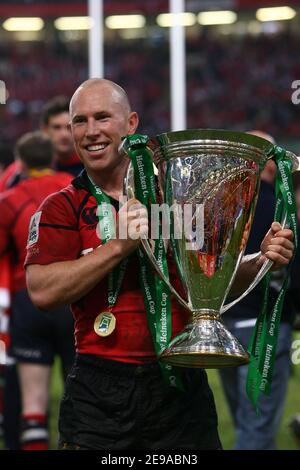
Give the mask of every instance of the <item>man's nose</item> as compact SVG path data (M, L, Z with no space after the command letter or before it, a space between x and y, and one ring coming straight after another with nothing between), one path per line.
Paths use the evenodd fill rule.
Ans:
M97 121L94 119L89 119L87 124L86 135L89 136L94 136L99 134L100 130L100 128Z
M71 136L71 132L69 127L67 126L65 126L60 129L60 134L64 136Z

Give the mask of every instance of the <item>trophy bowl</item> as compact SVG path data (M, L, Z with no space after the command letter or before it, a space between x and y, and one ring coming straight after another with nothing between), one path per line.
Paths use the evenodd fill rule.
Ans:
M272 157L273 144L265 139L245 133L220 130L203 130L199 129L164 133L151 140L151 148L153 152L153 160L158 169L158 183L160 198L167 207L175 209L169 211L170 243L178 273L186 293L186 301L180 297L169 282L162 274L153 257L149 241L143 241L144 248L156 270L168 285L171 291L177 298L191 313L191 320L180 334L175 337L161 354L159 359L174 366L210 368L229 367L248 363L248 355L238 341L224 326L220 315L229 307L224 305L243 255L253 219L260 183L260 174L267 160ZM130 165L126 180L126 191L130 197L134 196L134 174ZM273 263L267 261L246 293L253 289ZM229 305L236 303L243 295ZM291 160L295 159L294 155L290 154Z

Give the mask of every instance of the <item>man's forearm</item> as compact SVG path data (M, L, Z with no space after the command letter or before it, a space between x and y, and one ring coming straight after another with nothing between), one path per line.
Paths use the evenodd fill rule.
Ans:
M27 283L29 293L33 301L39 308L47 310L54 308L59 305L73 303L85 295L91 290L121 261L124 256L118 244L112 241L96 249L92 252L76 260L52 263L48 265L36 265L28 266L27 271Z
M254 279L259 270L262 264L258 262L261 256L261 252L253 254L244 256L241 263L239 267L234 281L229 294L231 296L237 296L243 293Z

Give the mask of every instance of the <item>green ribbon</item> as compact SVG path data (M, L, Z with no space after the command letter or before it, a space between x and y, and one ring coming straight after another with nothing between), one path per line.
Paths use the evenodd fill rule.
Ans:
M104 244L115 237L115 228L113 211L112 210L110 198L102 191L100 187L95 184L89 176L89 190L96 200L98 206L97 210L97 214L99 221L99 226L98 224L102 244ZM108 276L108 310L112 309L116 303L124 277L128 261L125 257Z
M152 335L155 351L158 357L168 345L171 338L172 327L171 316L171 302L169 289L165 283L152 269L147 257L141 249L139 249L139 258L141 274L141 287L143 292L149 327ZM127 136L124 141L124 148L131 160L133 165L135 182L135 196L147 209L150 215L151 205L157 203L155 178L152 160L152 154L147 146L149 139L146 135L135 134ZM154 240L154 256L163 274L169 279L166 253L162 236L161 220L159 222L158 239ZM159 362L164 378L169 385L183 389L180 371L177 369L160 361Z
M286 151L278 146L273 146L271 154L277 165L277 170L275 188L275 192L277 201L275 211L275 221L281 221L285 209L287 216L287 224L293 232L294 238L295 249L293 257L287 268L283 283L272 311L268 311L268 296L271 277L269 272L263 280L264 295L262 308L260 312L253 332L248 351L250 355L250 362L248 372L246 387L247 394L257 412L259 412L258 402L261 393L269 395L271 391L272 378L276 353L277 340L279 332L281 315L286 291L288 284L291 266L297 247L297 219L296 206L291 175L292 173L292 161L286 157Z

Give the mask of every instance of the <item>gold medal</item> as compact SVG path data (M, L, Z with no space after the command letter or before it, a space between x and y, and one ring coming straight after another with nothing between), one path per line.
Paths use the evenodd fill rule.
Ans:
M104 337L108 336L114 331L116 324L116 319L114 315L110 312L108 311L104 311L106 312L101 312L96 318L94 322L94 330L96 334L102 337Z

